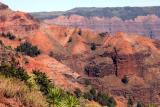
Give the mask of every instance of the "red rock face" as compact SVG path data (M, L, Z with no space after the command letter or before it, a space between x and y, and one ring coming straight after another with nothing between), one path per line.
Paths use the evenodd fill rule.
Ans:
M25 13L21 12L16 11L18 12L13 11L8 8L4 8L6 9L1 9L0 12L1 13L0 16L0 32L10 32L16 34L18 34L22 36L26 36L26 32L30 33L33 32L38 29L40 24L37 20L34 19L29 15Z
M83 90L85 87L79 83L83 83L85 77L90 80L92 85L98 89L112 94L113 95L124 97L126 100L129 96L134 97L135 101L141 101L147 103L152 102L158 104L160 101L159 93L160 93L159 87L160 69L160 45L159 41L155 40L135 34L130 34L121 32L114 34L108 33L100 34L100 35L88 29L84 29L69 27L65 27L53 25L48 25L37 21L28 15L24 13L20 12L14 12L9 9L0 10L0 31L9 32L7 31L14 33L18 37L23 38L22 41L16 40L9 40L5 38L0 35L0 39L7 45L11 45L11 47L15 48L21 43L27 40L42 50L42 54L37 57L33 58L26 56L20 55L19 59L20 65L26 68L29 73L34 69L39 69L44 72L54 81L56 85L66 89L72 90L77 87ZM135 29L140 30L137 27L141 28L140 23L143 23L143 30L146 30L144 25L147 21L154 23L159 23L159 19L155 16L138 17L134 21L130 20L125 22L120 19L115 17L111 19L101 18L96 17L89 19L82 17L73 16L69 18L70 22L67 22L67 25L72 22L79 23L86 26L89 26L96 22L101 22L101 25L95 27L101 29L103 23L115 22L112 25L114 28L119 29L118 25L123 26L129 24L128 27L120 27L125 30L128 28L133 30ZM124 84L120 81L124 76L128 76L129 80L128 84ZM57 23L63 22L63 20L69 21L67 17L61 17ZM138 23L135 27L131 26L135 23L134 22ZM28 60L29 64L25 64L25 60ZM157 27L152 26L155 30ZM115 24L117 26L113 26Z
M83 28L89 28L99 32L109 32L113 33L121 31L123 32L132 33L143 35L144 35L148 37L155 38L159 38L160 30L160 18L154 15L143 16L139 16L133 20L125 20L125 21L117 17L108 18L104 17L100 18L101 17L91 17L89 18L77 15L73 15L69 16L60 16L54 19L49 19L44 21L50 24L52 23L53 24L68 26L78 27Z

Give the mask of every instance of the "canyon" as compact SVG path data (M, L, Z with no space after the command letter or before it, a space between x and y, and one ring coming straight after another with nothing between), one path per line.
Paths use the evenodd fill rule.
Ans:
M82 8L84 7L79 8L75 8L67 11L61 12L49 12L31 13L31 15L49 24L55 24L64 26L68 26L82 28L87 28L91 29L100 33L103 32L107 32L112 33L121 32L132 33L146 36L151 38L158 39L159 39L160 30L160 17L159 8L158 6L156 7L127 7L99 8Z
M74 15L72 16L60 16L54 19L39 20L26 13L11 10L8 6L0 3L0 39L6 47L8 46L11 48L0 47L0 61L4 60L8 62L17 61L18 65L25 68L30 75L33 70L37 69L44 73L53 81L55 85L67 91L72 92L77 88L84 92L91 86L97 90L109 94L115 98L117 103L117 107L127 107L127 102L130 97L132 99L134 104L141 102L145 104L155 103L158 107L160 104L160 43L158 39L159 37L159 24L160 20L158 16L154 15L143 16L139 16L134 20L127 19L128 21L123 22L121 18L116 17L110 18L112 19L93 17L91 19L87 19L81 16ZM35 57L32 57L15 51L15 48L26 41L31 43L36 46L41 50L41 54ZM1 34L10 32L15 35L15 39L12 40L5 37ZM116 25L108 28L106 24L102 28L102 24L110 22L113 21ZM90 28L93 23L89 24L90 27L84 27L91 22L102 22L99 27L95 24ZM131 29L132 31L130 32L126 30L126 25ZM82 28L74 24L75 23L82 24ZM148 35L148 32L152 33L157 35ZM120 29L124 30L123 32L115 29ZM73 25L67 25L73 22ZM105 28L110 29L107 32ZM95 31L99 29L102 31Z

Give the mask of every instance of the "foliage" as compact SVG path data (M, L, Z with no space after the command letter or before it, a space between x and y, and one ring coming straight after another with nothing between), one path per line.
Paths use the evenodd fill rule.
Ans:
M19 79L23 81L27 81L29 77L27 73L22 67L18 67L18 68L12 65L3 64L2 62L2 65L0 67L0 74L1 74L7 77L14 77Z
M81 94L81 90L77 88L78 89L75 89L74 93L78 99L79 97L80 99L82 92Z
M115 107L116 103L115 99L113 97L109 97L108 100L108 105L107 103L108 107Z
M0 41L0 45L3 45L3 41L1 39Z
M71 43L72 41L72 37L70 37L68 41L68 43Z
M32 46L32 44L28 42L23 42L25 43L21 43L20 46L19 45L16 49L16 51L21 52L22 52L26 55L33 57L37 56L42 52L36 47L38 46Z
M85 92L87 93L83 93L85 94L83 95L85 99L87 99L91 101L92 99L93 101L93 95L89 92Z
M51 83L51 80L49 80L45 73L39 72L41 71L34 70L33 73L35 75L35 79L34 77L36 83L40 86L40 90L46 95L49 93L49 89L54 85Z
M85 85L91 85L91 81L90 80L85 78L84 81Z
M103 106L114 107L116 106L116 102L113 97L109 97L109 96L102 92L98 92L93 88L91 89L89 90L91 91L84 93L84 98L90 100L90 101L93 100L99 103Z
M104 105L108 105L108 96L102 92L98 92L97 99L96 99L100 104Z
M137 103L136 107L144 107L144 104L140 102L137 102Z
M96 50L96 44L95 43L91 43L91 49L92 51Z
M58 106L56 105L60 106L62 104L60 103L62 99L62 91L58 88L49 88L48 97L48 101L50 105L52 104Z
M132 107L133 106L133 102L131 98L132 97L129 97L128 101L127 105L128 103L128 107Z
M78 99L72 95L71 95L68 93L66 93L59 88L55 87L54 86L52 82L50 81L52 80L49 80L45 73L43 73L39 71L34 70L33 73L35 76L34 78L40 89L44 94L47 98L48 102L50 106L59 107L64 107L63 105L65 105L65 107L76 107L74 106L77 105Z
M147 107L159 107L154 104L151 103L146 106Z
M109 32L101 32L103 33L99 33L100 38L101 37L105 37L108 33Z
M11 40L15 40L16 38L16 36L9 32L6 34L3 32L2 31L2 36Z
M128 84L129 80L127 76L124 76L121 81L125 84Z
M79 105L79 101L78 100L75 96L69 95L66 97L66 103L67 107L77 107L75 106Z

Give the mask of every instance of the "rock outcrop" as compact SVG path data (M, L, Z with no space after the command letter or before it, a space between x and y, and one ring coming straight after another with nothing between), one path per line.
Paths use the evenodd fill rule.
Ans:
M26 69L29 74L32 70L37 69L45 73L54 81L56 85L69 91L78 88L84 91L85 89L84 84L86 80L90 81L90 84L98 90L117 96L122 97L126 102L129 96L131 97L135 103L139 101L146 103L154 103L159 105L160 99L160 86L159 82L160 78L160 44L158 40L156 40L141 36L137 34L133 34L121 32L114 34L109 32L100 34L92 31L88 29L83 29L71 27L67 27L54 25L49 25L45 23L36 20L29 15L25 13L12 11L8 8L0 10L0 32L9 32L13 33L16 37L13 41L0 35L1 42L5 43L6 47L0 48L0 61L2 57L3 58L5 50L7 46L11 46L10 51L14 53L6 53L6 61L10 60L8 56L15 57L18 61L20 66L22 66ZM26 41L31 42L32 44L37 46L41 51L41 55L32 58L19 53L15 53L14 48ZM141 17L134 20L126 21L124 23L141 22L145 24L149 21L155 23L159 23L159 18L155 16L148 16L144 17ZM86 19L83 17L73 17L69 20L77 21L79 23ZM118 18L114 17L112 20L117 23L123 23L123 21ZM124 84L122 80L125 76L128 81ZM96 20L101 20L100 18L96 18Z
M122 18L116 17L109 18L105 17L95 17L97 16L92 17L88 17L76 15L72 15L70 16L60 16L56 18L52 19L46 19L45 22L49 24L56 24L58 25L69 26L83 28L89 28L96 31L101 33L102 32L108 32L113 34L117 32L124 32L137 34L146 36L152 38L156 39L160 39L159 34L160 36L160 30L157 29L160 29L160 19L159 17L155 15L139 16L138 15L135 19L125 20L120 19Z

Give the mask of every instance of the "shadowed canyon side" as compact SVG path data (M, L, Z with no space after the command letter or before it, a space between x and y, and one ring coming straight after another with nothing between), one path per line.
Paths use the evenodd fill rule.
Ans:
M146 36L151 38L158 39L159 39L160 30L160 14L158 10L160 9L158 6L156 7L131 7L103 8L75 8L68 11L62 12L50 12L30 13L35 17L43 20L47 23L50 24L54 24L66 26L70 26L82 28L89 28L99 32L106 32L115 33L120 31L123 32L138 34Z
M142 103L146 105L151 104L160 105L160 41L155 39L148 38L138 34L132 34L139 32L128 33L122 32L110 33L101 33L85 28L59 26L54 24L48 24L33 18L29 14L11 10L5 5L0 3L0 66L0 70L3 70L1 66L5 63L11 65L11 70L15 73L11 75L15 75L16 69L12 67L16 64L16 65L24 68L31 77L29 81L33 82L36 72L33 76L32 71L38 70L46 74L54 84L56 86L67 91L66 93L61 95L57 94L57 88L54 90L47 90L46 93L51 91L53 93L48 97L51 97L54 104L58 104L53 100L55 96L60 96L64 97L65 94L80 96L79 101L81 107L91 107L105 105L109 107L127 107L127 105L137 105L138 103ZM29 107L26 105L35 102L31 101L26 104L13 97L9 98L5 93L2 101L0 98L0 104L9 105L19 107ZM156 16L143 16L135 19L134 21L145 23L146 20L158 24L160 19ZM86 18L79 16L70 16L69 21L78 21L79 24ZM109 19L103 19L106 20L113 20L113 22L124 24L122 20L116 17ZM38 80L46 87L48 86L46 82L50 80L45 80L45 82ZM67 97L67 101L72 102L72 97ZM96 17L94 17L94 20L103 20ZM132 23L133 20L127 21L125 23ZM43 96L38 94L37 98L41 98ZM61 20L57 19L52 19L55 20L59 23ZM58 102L66 104L66 102L61 102L58 98ZM65 18L66 16L62 16L62 22ZM35 107L42 107L40 106L35 104ZM83 104L88 104L89 102L90 106L84 105ZM86 98L84 102L80 100ZM117 28L114 25L112 29ZM2 82L4 80L0 80L0 85ZM79 89L81 93L85 95L80 95ZM157 35L156 39L159 36L157 32ZM42 89L41 90L45 90L44 86ZM44 107L49 107L44 104ZM63 106L66 107L73 107L71 106ZM139 24L135 25L139 27ZM4 69L8 71L8 68ZM98 104L96 102L100 103L101 105ZM21 93L19 94L25 96ZM155 27L150 26L151 28ZM91 21L90 19L86 19Z

